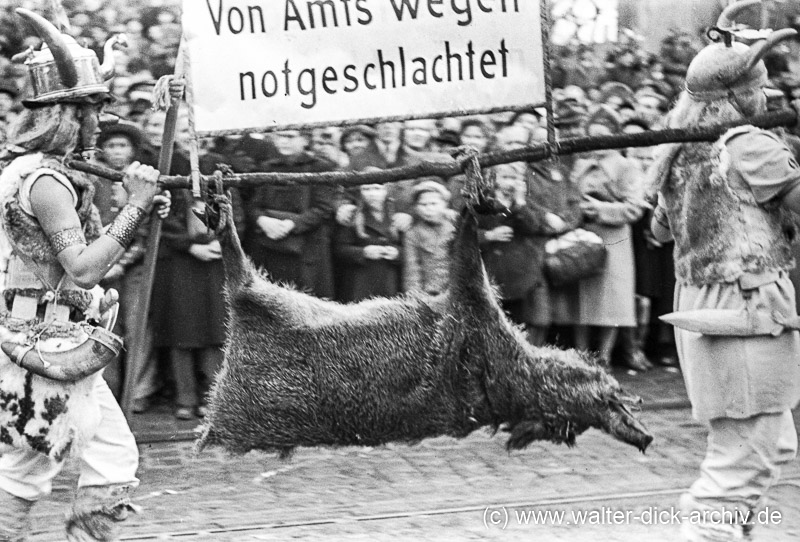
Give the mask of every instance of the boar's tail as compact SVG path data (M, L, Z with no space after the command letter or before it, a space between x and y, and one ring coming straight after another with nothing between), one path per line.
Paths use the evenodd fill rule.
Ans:
M210 227L214 228L216 234L220 242L225 273L227 287L231 292L237 287L249 281L252 277L251 265L248 261L240 242L234 221L232 204L229 197L224 195L213 195L211 203L206 206L206 217Z

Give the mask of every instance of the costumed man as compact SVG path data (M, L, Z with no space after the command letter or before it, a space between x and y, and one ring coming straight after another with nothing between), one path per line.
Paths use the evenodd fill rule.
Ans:
M65 524L68 541L116 541L117 525L131 509L130 494L137 485L138 450L133 436L100 371L119 351L122 342L109 331L113 326L118 295L112 289L104 295L97 285L134 239L138 227L155 203L165 217L170 200L157 194L158 170L134 163L126 171L123 183L129 202L103 232L97 210L93 205L94 187L90 177L64 166L64 160L78 150L86 160L94 147L103 107L112 98L104 81L114 73L106 63L101 68L96 56L40 16L20 8L16 12L30 24L45 42L41 50L24 53L33 95L23 103L26 107L9 134L9 142L0 158L0 237L4 267L4 300L0 309L0 418L0 541L24 541L32 505L51 490L52 481L61 469L68 451L80 455L77 497Z
M661 147L652 170L659 197L651 228L658 241L675 240L676 312L663 318L674 325L679 358L695 418L709 425L708 444L699 477L680 499L685 519L681 527L685 541L724 541L745 539L754 525L758 508L779 475L780 467L796 457L797 437L791 411L800 399L800 341L793 286L787 273L794 265L790 245L796 235L794 213L800 213L800 167L780 134L746 126L731 129L715 142L675 144ZM696 56L688 68L686 86L667 119L670 129L739 121L767 111L767 71L761 58L777 43L795 34L790 28L762 36L750 46L738 42L730 21L739 10L759 2L748 1L730 6L721 16L716 30L723 41L709 45Z

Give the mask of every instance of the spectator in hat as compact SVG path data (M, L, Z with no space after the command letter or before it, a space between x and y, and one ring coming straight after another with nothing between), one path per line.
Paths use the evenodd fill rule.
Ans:
M312 129L309 147L310 152L316 156L329 161L336 165L338 169L346 169L349 163L349 159L347 155L341 148L341 140L342 130L338 127L331 126Z
M560 102L556 102L554 113L554 122L558 137L562 139L583 136L583 124L586 114L586 110L573 100L565 100Z
M597 330L597 348L601 361L607 365L611 362L611 353L616 341L618 326L636 326L634 260L630 225L641 217L646 207L644 200L643 174L636 164L628 160L615 150L593 152L577 159L572 170L572 178L581 190L584 228L597 234L604 240L608 253L606 266L600 274L580 281L577 288L570 291L561 291L558 300L562 305L558 313L560 318L568 319L557 323L575 325L575 344L578 349L589 350L592 345L590 327ZM604 136L620 133L620 118L609 106L600 106L586 122L585 136Z
M133 339L134 324L141 316L141 293L144 286L144 272L143 263L150 221L145 221L139 227L136 238L120 260L109 270L103 281L104 288L116 288L120 296L121 304L115 332L125 338L126 350L104 370L103 375L117 399L121 397L126 363L133 359L143 360L144 365L136 369L137 378L132 387L134 412L142 412L147 409L150 397L157 391L157 369L153 351L152 331L149 326L141 343ZM97 140L98 153L96 158L100 163L118 171L123 171L132 163L140 159L144 138L142 130L133 123L122 121L115 124L104 127ZM110 224L127 202L126 193L119 184L100 177L94 177L96 190L94 202L99 211L102 225ZM144 354L139 356L130 354L134 349Z
M633 108L635 101L633 90L628 86L622 83L614 81L605 83L599 88L600 94L599 103L609 106L619 113L619 110L625 107Z
M536 109L528 111L517 111L511 119L509 124L521 126L527 129L532 134L538 127L546 127L546 123L543 123L543 115Z
M448 212L449 191L436 180L425 180L413 187L412 198L414 209L414 219L403 240L403 256L404 260L403 279L403 292L417 291L432 295L437 295L445 291L449 283L449 266L450 262L449 245L455 234L455 228Z
M341 150L348 156L348 162L347 169L357 171L361 171L368 167L374 167L382 169L386 168L388 164L385 159L381 154L376 142L377 135L377 131L370 126L362 124L345 127L342 131L340 138L340 144Z
M142 123L153 104L153 93L156 82L151 80L132 83L125 92L124 98L128 105L127 119L135 123Z
M440 129L438 133L433 139L432 148L435 152L448 153L453 149L459 146L460 140L459 131L451 128L447 128L443 129Z
M118 171L122 171L135 161L140 160L144 141L144 135L141 129L133 123L122 121L112 125L105 126L98 136L96 145L100 152L96 155L97 160L103 164ZM95 204L100 212L101 221L105 224L109 223L126 202L116 201L125 194L121 186L105 179L96 176L96 184Z

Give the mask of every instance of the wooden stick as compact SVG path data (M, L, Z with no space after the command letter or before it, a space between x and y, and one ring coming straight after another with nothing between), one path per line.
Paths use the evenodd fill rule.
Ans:
M773 128L781 126L794 126L798 121L797 111L791 109L784 109L737 122L681 129L658 130L639 133L610 136L572 138L559 140L556 148L546 144L531 146L513 150L483 154L478 157L481 168L518 161L533 162L545 160L551 157L605 149L620 149L683 142L714 141L732 127L749 124L763 128ZM285 185L294 184L318 184L340 186L357 186L367 184L379 184L429 176L449 177L463 172L464 160L453 159L444 161L426 161L413 165L371 172L273 173L258 173L234 174L223 179L225 187L249 187L267 184ZM93 164L77 161L68 161L68 166L81 171L121 182L123 173ZM161 176L159 182L164 189L191 188L192 184L190 176ZM203 182L213 182L213 176L202 175Z
M146 246L146 251L143 264L144 272L143 289L140 293L140 310L135 320L132 341L133 345L128 351L125 370L125 383L122 404L122 409L129 422L133 413L134 391L139 375L139 368L147 362L146 357L151 353L145 351L143 347L147 334L151 296L162 226L162 220L154 209L150 217L150 226ZM159 172L169 172L171 168L173 152L180 102L170 96L170 104L166 114L164 129L162 136L158 167ZM182 54L179 50L178 61L175 71L175 77L181 77L183 72Z

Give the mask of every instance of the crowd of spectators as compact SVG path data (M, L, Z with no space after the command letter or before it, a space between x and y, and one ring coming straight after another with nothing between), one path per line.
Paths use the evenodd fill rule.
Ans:
M645 171L650 161L649 148L585 153L544 162L504 164L483 172L494 181L494 197L506 212L480 220L480 239L487 270L498 287L504 308L535 345L551 342L597 351L602 362L645 372L656 363L674 367L676 360L671 330L658 324L657 315L671 311L673 282L671 247L657 243L648 231L650 204L645 198ZM453 238L455 218L464 205L463 175L448 179L426 178L345 190L320 186L263 186L234 194L237 226L247 254L275 280L290 283L314 295L349 302L404 293L434 296L448 288L448 241ZM221 162L238 172L309 172L380 169L414 164L464 144L483 152L512 149L547 141L547 128L544 109L466 117L235 135L201 141L201 170L209 174ZM159 374L171 379L176 416L182 420L204 415L203 392L220 363L224 332L223 276L219 244L193 213L201 204L187 191L176 191L160 248L147 342L127 346L145 352L149 363L137 371L135 411L143 411L162 386ZM555 48L553 62L555 120L558 137L636 133L656 128L681 87L688 64L703 42L687 33L671 32L658 54L644 54L638 36L625 30L616 45L602 48L577 44ZM177 1L64 0L75 36L103 56L103 43L111 34L124 31L130 48L113 51L119 64L113 90L118 99L113 108L123 121L101 134L98 160L119 171L135 160L157 164L165 113L150 110L156 78L172 73L180 34ZM600 274L568 286L553 287L544 271L547 242L578 228L599 234L608 248L607 264ZM35 43L6 7L0 10L0 142L24 95L24 72L8 58ZM146 226L139 239L105 280L121 292L123 309L119 330L130 340L142 295ZM107 224L123 204L124 190L99 179L97 203ZM182 108L171 174L189 174L187 110ZM775 84L790 93L800 70L789 58L771 61ZM122 387L121 363L106 370L106 377L118 394Z

